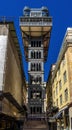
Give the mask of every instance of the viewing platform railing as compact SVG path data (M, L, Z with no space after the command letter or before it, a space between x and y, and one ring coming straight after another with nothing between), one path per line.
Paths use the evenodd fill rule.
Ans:
M52 26L52 18L51 17L43 18L38 18L24 17L20 17L20 26L25 25L29 26L27 25L32 26Z

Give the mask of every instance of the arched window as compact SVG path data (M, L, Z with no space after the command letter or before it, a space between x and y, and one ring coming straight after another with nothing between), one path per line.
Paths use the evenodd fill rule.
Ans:
M41 57L41 52L39 52L39 60Z
M41 71L41 63L39 63L39 71Z
M37 71L37 64L35 64L35 71Z
M33 78L34 77L30 75L30 82L32 85Z
M38 67L38 63L37 66L37 72L39 70Z
M38 51L37 53L37 56L36 56L38 60Z
M37 83L38 81L38 76L37 78Z
M31 41L31 47L33 47L33 41Z
M31 72L32 70L33 66L32 68L32 62L31 65Z
M34 53L34 60L35 58L35 51Z
M35 57L33 56L33 52L31 50L31 58Z
M40 84L42 79L40 76L39 79Z
M36 76L35 82L37 83L37 78Z
M39 47L41 47L41 41L39 41Z
M33 63L31 63L31 71L34 71L35 69L35 64Z
M35 46L35 40L34 42L34 48Z
M35 47L37 47L37 41L35 41Z
M34 83L35 81L35 76L33 79Z
M37 48L38 46L38 40L37 42Z
M34 64L34 72L35 70L35 62Z

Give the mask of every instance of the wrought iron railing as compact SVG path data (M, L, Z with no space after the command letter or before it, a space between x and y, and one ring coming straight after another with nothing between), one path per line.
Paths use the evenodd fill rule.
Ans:
M37 25L40 26L40 25L43 26L49 26L47 25L52 26L52 18L51 17L45 18L29 18L21 17L20 20L20 25L31 25L29 26L33 25L32 26L36 25L37 27Z
M42 118L46 119L46 114L44 113L42 114L28 114L28 118L35 119L40 119L38 118L42 119Z

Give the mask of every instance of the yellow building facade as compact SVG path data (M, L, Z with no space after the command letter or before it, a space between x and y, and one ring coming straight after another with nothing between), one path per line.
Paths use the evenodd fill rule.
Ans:
M51 85L52 81L52 78L53 72L55 68L55 64L53 64L50 69L49 75L47 81L46 86L46 90L47 100L46 105L47 103L47 110L48 112L50 108L51 110L52 103L53 105L52 100L52 83Z
M52 92L53 106L55 106L59 108L59 110L58 114L55 115L55 117L57 120L60 119L59 127L63 127L64 129L69 128L71 130L72 128L71 129L72 125L72 105L71 107L72 99L72 28L67 28L67 29L63 42L62 46L60 50L58 58L56 64L54 72L52 78Z

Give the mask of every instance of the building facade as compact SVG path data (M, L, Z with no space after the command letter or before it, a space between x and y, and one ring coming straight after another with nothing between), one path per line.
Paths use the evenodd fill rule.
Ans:
M53 102L53 106L55 106L59 108L59 111L56 115L55 114L53 118L55 118L57 122L58 128L68 129L69 128L71 130L72 128L72 28L67 28L67 29L63 42L62 46L60 50L59 55L57 60L56 65L52 78L52 94Z
M23 87L23 85L25 90L26 90L25 85L23 81L24 80L25 80L23 76L22 69L21 59L21 55L19 47L18 40L17 38L15 29L14 24L13 22L7 22L7 21L3 23L3 21L1 21L0 24L0 129L17 129L18 125L17 122L20 121L23 116L24 111L23 104L24 101L22 97Z
M28 116L35 116L40 114L40 117L45 111L44 105L45 93L44 76L44 62L46 61L47 57L47 53L49 44L50 36L52 25L52 19L49 15L48 9L45 7L43 7L39 9L33 9L26 7L25 7L23 11L23 15L24 16L20 17L20 25L22 33L22 35L24 46L26 59L28 62L28 108L29 108L28 112Z
M54 116L52 115L55 115L58 111L58 107L54 106L53 105L52 91L52 78L55 68L56 65L54 64L52 64L50 68L50 69L47 81L46 86L46 93L47 97L47 101L46 105L47 103L46 112L48 125L48 129L51 130L56 130L57 128L57 123L50 119Z
M53 106L52 93L52 78L55 67L55 64L53 64L50 69L49 74L46 85L46 89L47 99L47 104L46 102L47 106L47 111L48 113L50 109L51 110L52 105Z

